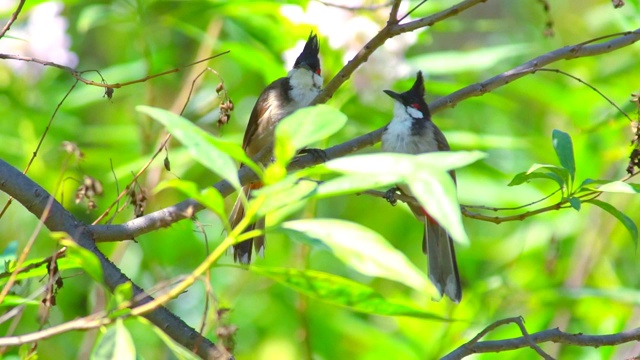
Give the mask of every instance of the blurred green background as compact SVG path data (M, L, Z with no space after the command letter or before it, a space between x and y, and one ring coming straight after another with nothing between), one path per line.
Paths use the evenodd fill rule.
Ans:
M235 351L237 359L427 359L440 357L469 340L492 321L522 315L530 332L553 328L591 334L614 333L637 326L640 299L636 248L627 231L615 218L594 206L584 206L579 213L572 209L549 212L520 221L500 224L464 219L471 245L456 247L464 293L462 303L433 302L394 282L365 277L344 266L328 252L307 249L279 234L269 234L266 257L255 262L261 265L316 269L344 276L373 287L387 298L410 302L455 321L443 322L411 318L364 315L306 298L257 274L225 266L211 269L211 285L219 308L231 308L222 323L236 326ZM325 84L386 23L388 9L349 11L314 1L68 1L53 3L29 0L18 20L0 44L0 52L43 58L82 70L98 68L108 83L122 83L181 66L226 50L231 53L206 63L219 73L235 106L229 125L216 128L218 102L215 89L220 80L211 72L202 77L183 115L216 136L240 143L252 106L265 85L286 74L311 29L319 34ZM382 89L402 91L411 85L417 70L425 72L428 102L508 70L540 54L600 36L639 28L639 1L629 0L622 9L614 9L609 0L576 0L553 2L547 14L538 1L489 1L439 24L392 39L353 75L327 103L349 115L349 125L318 147L335 145L383 126L390 119L393 104ZM543 180L515 187L506 187L513 176L536 163L558 164L551 143L551 131L557 128L573 136L578 179L617 179L624 176L632 137L628 120L598 94L579 82L555 73L540 72L436 114L433 119L444 132L454 150L483 150L489 158L457 172L460 203L506 208L530 203L554 191L555 183ZM155 151L164 134L160 125L134 110L141 103L180 112L199 66L118 89L109 101L100 88L78 84L60 108L28 175L52 193L63 178L57 198L81 220L92 223ZM4 60L0 66L0 157L21 170L26 166L55 109L75 81L68 73L36 64ZM206 212L197 215L203 229L187 220L129 242L99 246L138 284L147 289L192 271L206 256L220 239L222 227L216 216ZM324 217L350 220L376 230L426 272L426 260L421 251L422 230L405 205L392 208L382 198L350 196L319 201L308 206L299 217ZM629 94L638 91L638 44L601 56L559 62L551 65L590 83L636 118ZM178 191L152 192L161 180L179 178L196 182L203 188L219 180L190 157L177 142L170 143L171 172L164 170L161 154L138 183L150 193L146 213L174 204L184 198ZM69 271L47 323L52 326L101 309L109 295L80 271ZM40 359L88 358L98 331L65 333L38 343ZM38 221L19 204L13 204L1 220L0 250L16 241L21 250ZM637 344L595 349L547 344L542 347L560 358L607 359L637 356ZM127 319L140 359L173 358L167 346L142 322ZM192 326L199 327L204 315L205 286L199 282L168 306ZM74 193L85 174L102 181L105 191L92 212L84 203L74 204ZM638 197L605 193L603 198L637 221ZM45 230L39 236L29 258L48 256L58 247ZM28 306L14 334L37 331L38 306ZM442 10L457 2L430 0L411 15L412 20ZM84 159L70 162L60 143L74 141L84 153ZM499 353L502 359L538 358L531 348ZM513 324L488 335L489 340L521 335ZM14 287L15 293L25 297L42 284L32 280ZM13 11L16 1L1 1L3 25ZM215 312L208 315L207 336L216 340ZM120 224L134 217L130 206L112 221ZM549 16L553 21L554 37L543 35ZM402 15L419 1L404 1L400 11ZM4 356L17 356L18 348L9 348ZM8 331L10 323L0 324L0 335ZM527 209L551 204L556 197ZM230 253L220 263L233 263ZM368 7L385 1L364 1ZM496 358L495 353L473 358ZM93 72L85 76L100 81Z

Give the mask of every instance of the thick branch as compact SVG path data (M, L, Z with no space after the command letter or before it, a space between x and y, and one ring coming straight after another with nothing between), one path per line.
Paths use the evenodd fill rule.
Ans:
M44 221L45 226L51 231L64 231L81 246L89 250L97 256L101 263L104 275L105 284L113 291L118 285L128 282L133 282L121 272L119 268L102 254L91 237L91 233L85 224L81 223L58 202L54 200L50 206L49 215ZM204 358L215 359L231 359L232 357L207 339L203 337L179 318L164 307L160 307L144 315L144 316L178 342L187 348L192 349L198 344L198 355ZM48 201L51 197L44 189L9 164L0 159L0 189L13 197L35 216L39 217L44 213ZM144 295L143 289L133 284L135 299L142 299L137 301L136 305L144 304L154 299Z
M492 90L505 85L528 74L534 73L540 68L553 62L565 59L567 60L610 52L632 44L640 40L640 29L628 32L615 39L602 43L587 45L578 44L561 48L535 58L513 69L507 71L482 82L468 86L442 98L436 100L429 105L432 113L437 113L447 107L454 107L457 103L474 96L481 96ZM203 209L195 200L189 199L177 204L133 220L121 225L95 225L90 227L96 241L117 241L129 239L163 227L167 227L180 220L191 217L194 213ZM328 159L332 159L346 155L377 143L380 139L382 128L330 148L326 150ZM309 154L299 158L292 170L316 165L320 161ZM239 170L238 176L242 184L246 184L257 179L255 175L245 167ZM230 195L234 190L225 180L212 185L224 196ZM475 213L472 217L479 217ZM332 81L339 77L340 73Z

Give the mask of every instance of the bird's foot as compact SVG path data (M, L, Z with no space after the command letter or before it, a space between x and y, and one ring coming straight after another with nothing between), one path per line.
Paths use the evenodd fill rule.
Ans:
M392 187L385 192L384 198L393 206L394 206L397 204L397 200L396 195L399 190L399 188L397 187Z
M299 155L302 155L309 154L315 158L315 159L320 161L324 163L328 161L329 159L326 153L323 149L313 148L306 148L299 151Z

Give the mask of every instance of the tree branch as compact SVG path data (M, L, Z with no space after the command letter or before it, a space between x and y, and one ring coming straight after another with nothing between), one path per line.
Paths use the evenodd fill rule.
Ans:
M0 32L0 38L4 37L4 36L9 30L11 26L16 20L22 9L24 4L25 4L26 0L20 0L16 9L7 23Z
M123 283L132 282L134 290L134 297L139 300L134 303L136 307L150 302L154 299L144 294L143 290L134 284L119 268L103 255L96 245L87 226L79 221L58 202L53 200L50 205L49 213L43 221L46 227L51 231L64 231L76 242L96 255L101 263L104 275L104 282L111 291ZM232 356L201 335L164 307L159 307L144 316L175 340L187 348L192 349L198 341L198 355L206 359L232 359ZM0 158L0 189L13 197L35 216L40 217L47 210L47 204L52 197L44 189L22 173Z

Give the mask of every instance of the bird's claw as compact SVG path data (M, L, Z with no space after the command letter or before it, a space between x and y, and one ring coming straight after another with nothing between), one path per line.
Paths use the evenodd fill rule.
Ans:
M393 206L395 206L397 204L397 200L396 196L398 189L397 187L395 187L388 189L385 193L384 198Z
M329 159L325 151L321 149L315 148L308 148L300 150L299 155L309 154L315 158L318 159L323 162L327 162Z

